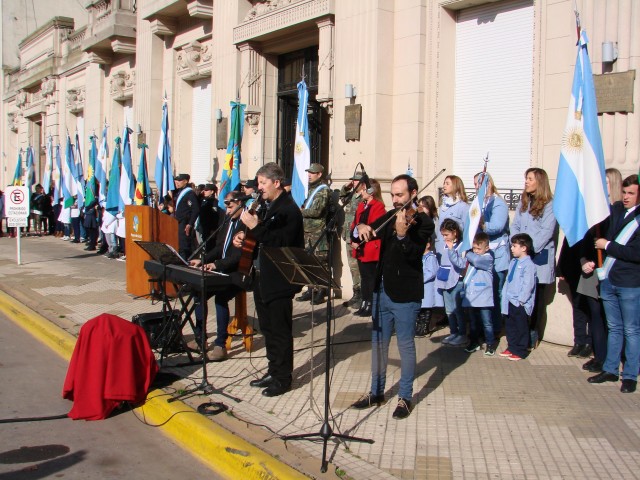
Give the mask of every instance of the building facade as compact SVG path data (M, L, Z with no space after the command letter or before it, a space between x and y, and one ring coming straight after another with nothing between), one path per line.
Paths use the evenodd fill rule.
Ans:
M336 188L352 175L358 162L387 189L390 178L411 169L421 185L427 182L442 168L461 177L468 189L488 154L489 170L508 200L516 201L522 188L524 171L531 166L544 167L554 183L575 61L576 30L573 0L100 0L90 2L83 12L76 2L73 17L59 16L62 10L50 5L49 22L26 35L19 43L19 65L2 67L2 167L0 183L10 183L19 149L31 145L40 147L39 170L43 170L45 137L52 135L55 143L64 143L66 132L78 130L86 143L92 130L100 133L106 119L110 145L126 123L150 146L149 159L154 159L159 138L163 97L167 96L174 171L190 173L195 184L219 179L228 137L230 102L238 99L246 105L241 177L250 178L263 163L277 161L291 174L297 107L296 85L303 75L310 91L309 114L313 161L323 163ZM636 72L640 59L640 15L640 5L631 0L577 0L581 23L588 34L593 72L610 83L607 95L620 97L600 119L607 166L619 168L624 176L638 171L640 155L640 120L633 108L640 96ZM561 332L555 334L550 321L547 338L565 342L571 320L563 294L555 292L548 316L563 316ZM615 62L603 57L603 43L616 48ZM425 192L436 194L440 179ZM150 175L153 179L154 161L149 161Z

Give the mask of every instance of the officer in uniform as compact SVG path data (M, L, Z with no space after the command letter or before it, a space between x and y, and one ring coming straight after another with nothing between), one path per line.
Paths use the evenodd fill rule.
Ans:
M308 196L303 203L302 210L305 248L309 250L317 243L315 250L313 252L323 265L328 268L328 247L326 235L324 233L330 199L331 191L329 187L323 179L324 167L318 163L312 163L306 171L308 174ZM314 293L309 289L295 300L300 301L307 301L311 300L314 305L322 304L327 293L325 288L321 288Z
M208 239L209 235L218 228L225 214L218 206L218 200L216 196L216 185L209 183L203 186L202 193L202 199L200 205L199 221L200 227L202 233L203 241ZM208 241L208 248L212 248L215 243L215 237Z
M179 253L185 260L189 258L193 250L193 243L195 236L195 224L200 211L200 206L196 195L192 188L187 185L191 177L187 174L181 173L174 178L176 189L173 196L175 204L174 216L178 221L178 235Z
M343 302L343 306L348 307L360 307L362 302L360 279L360 274L357 260L352 254L352 248L350 244L350 236L349 227L354 220L357 207L361 200L361 194L357 192L360 183L362 178L361 174L357 174L353 177L351 177L350 182L344 185L339 192L340 201L343 207L344 215L344 226L342 230L342 237L345 242L345 245L349 268L351 274L353 286L353 296L350 300Z

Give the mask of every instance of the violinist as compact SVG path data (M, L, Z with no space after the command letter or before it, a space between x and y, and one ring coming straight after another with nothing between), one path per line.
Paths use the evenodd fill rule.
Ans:
M361 289L362 301L359 309L353 315L367 317L371 316L371 309L373 298L373 291L376 269L380 255L380 239L376 239L363 243L359 241L357 225L362 224L369 225L386 213L381 195L381 189L378 181L367 178L367 182L362 182L357 188L356 194L360 195L362 200L357 206L355 216L350 228L351 236L352 256L357 260L361 281Z
M427 242L435 230L433 220L423 213L412 213L408 215L404 208L412 206L418 193L418 185L414 178L403 174L394 178L391 184L391 195L394 208L370 225L357 224L358 236L365 241L377 238L381 240L380 258L376 270L374 285L372 343L372 376L371 389L351 406L356 409L365 409L385 402L385 384L390 338L395 327L401 364L401 375L399 385L399 399L392 417L399 420L410 416L416 365L416 352L414 338L416 317L419 312L423 295L422 256Z
M206 253L204 269L208 271L216 271L224 273L229 273L237 270L242 250L243 225L239 218L242 212L241 192L233 191L227 194L224 201L226 211L225 226L217 233L215 245L212 250ZM227 330L230 318L228 302L237 295L240 288L232 285L218 291L207 298L215 295L215 304L217 327L217 334L213 344L213 348L208 352L206 344L203 349L200 344L202 331L203 309L200 303L200 296L195 297L195 310L196 324L194 329L195 339L187 344L190 349L205 351L209 361L223 361L227 358L226 343L228 336ZM201 259L195 259L190 262L191 266L201 268Z

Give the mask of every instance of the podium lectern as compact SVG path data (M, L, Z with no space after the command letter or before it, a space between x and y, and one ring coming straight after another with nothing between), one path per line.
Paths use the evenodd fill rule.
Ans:
M126 255L126 283L127 293L137 296L148 295L151 290L148 275L144 268L144 262L151 258L144 250L134 243L136 240L143 241L162 242L178 249L178 222L174 217L162 213L156 208L146 206L126 205L125 213L126 237L125 241Z

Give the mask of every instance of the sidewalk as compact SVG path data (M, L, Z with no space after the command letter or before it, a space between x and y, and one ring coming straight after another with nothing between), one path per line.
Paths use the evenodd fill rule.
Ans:
M294 302L295 365L293 391L278 398L265 398L247 383L265 372L264 343L259 333L254 340L254 352L246 353L240 340L234 340L228 361L208 364L208 379L219 392L209 397L228 406L230 415L218 415L210 419L312 478L390 479L461 478L637 478L640 467L640 394L620 394L619 384L589 385L580 367L585 361L566 357L566 348L543 343L526 361L512 362L440 345L445 330L429 338L416 338L418 365L414 391L414 409L408 420L396 421L391 416L396 403L399 375L399 357L392 339L387 384L388 403L384 407L357 412L347 407L370 388L370 319L355 317L337 301L332 353L331 402L334 432L375 439L374 445L352 442L346 445L328 442L329 472L321 475L322 442L297 441L283 442L278 437L282 435L319 432L322 422L324 391L324 365L325 307L311 311L311 305ZM52 237L22 238L22 266L15 265L15 239L0 238L0 289L76 336L81 324L106 311L129 319L136 314L161 310L146 299L134 299L125 292L125 263L107 259ZM203 375L199 365L174 368L169 366L187 362L186 356L166 359L162 373L176 373L182 380L178 389L200 384ZM209 399L197 395L186 402L196 406ZM255 319L251 295L247 295L250 321ZM215 319L210 317L208 331L215 329Z

